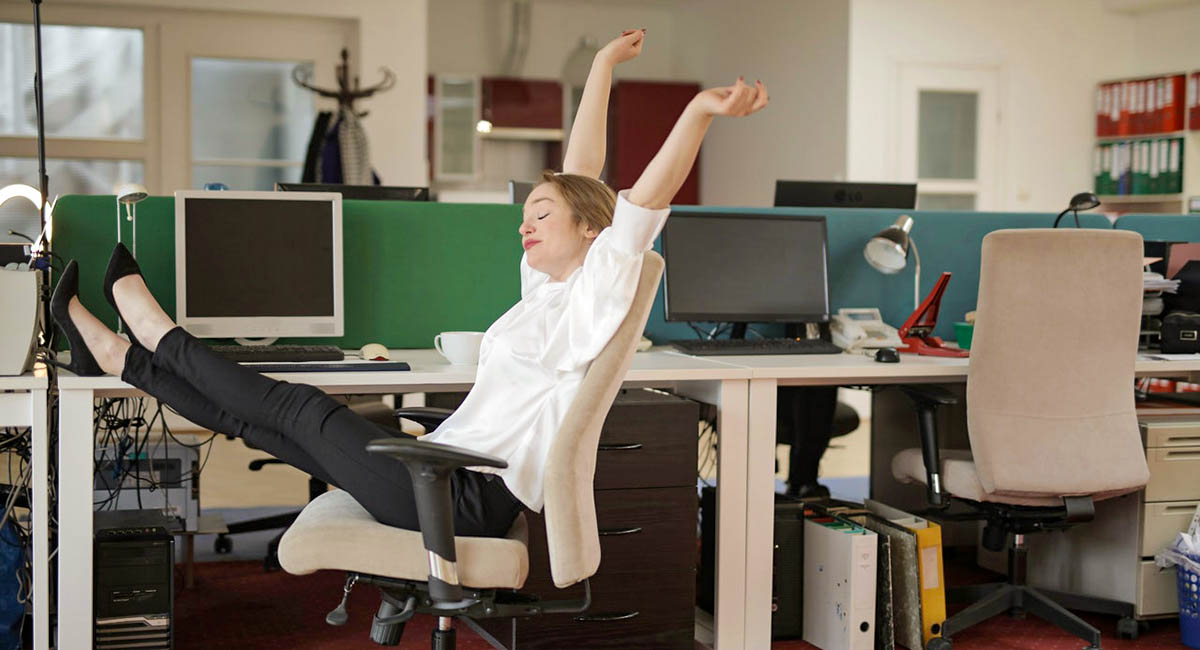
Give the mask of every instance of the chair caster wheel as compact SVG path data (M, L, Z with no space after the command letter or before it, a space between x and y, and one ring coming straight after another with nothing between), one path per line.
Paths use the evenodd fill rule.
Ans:
M381 624L376 620L373 620L370 635L371 640L378 645L391 646L398 646L405 628L405 623Z
M1117 637L1123 639L1136 640L1144 629L1148 627L1148 623L1136 620L1130 617L1121 617L1117 623Z
M436 628L432 631L431 638L431 650L455 650L456 646L456 632L454 629L442 630Z
M224 535L218 535L214 542L214 552L218 554L227 554L231 553L233 546L233 540Z
M950 639L942 637L934 637L925 645L925 650L951 650L952 646L952 643Z

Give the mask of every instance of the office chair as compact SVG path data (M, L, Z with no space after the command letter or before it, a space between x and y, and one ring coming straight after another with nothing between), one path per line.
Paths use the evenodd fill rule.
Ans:
M893 473L899 481L925 483L927 501L936 508L947 508L952 500L969 506L972 519L984 519L983 545L994 552L1006 548L1009 534L1007 582L969 588L948 594L977 600L944 622L941 639L932 639L928 648L950 648L950 636L1005 611L1019 615L1027 610L1100 648L1100 632L1063 607L1119 614L1132 613L1132 604L1027 587L1025 534L1064 529L1094 518L1094 502L1136 491L1147 483L1149 475L1135 414L1133 383L1142 296L1142 236L1126 231L1025 229L995 231L983 239L978 306L967 384L969 450L938 451L935 408L956 402L956 398L938 387L902 386L916 404L922 448L907 449L893 457Z
M406 463L413 474L421 531L410 531L377 523L346 491L327 492L308 505L283 537L278 554L283 568L292 574L307 574L324 568L348 571L345 593L358 581L379 586L383 600L372 624L371 639L382 645L398 645L406 621L416 612L439 617L430 645L437 650L452 650L455 640L452 618L461 618L474 627L472 619L583 612L591 605L589 579L599 567L600 548L592 486L599 436L608 411L628 369L655 296L663 267L662 257L652 251L644 254L641 276L632 307L616 333L589 368L550 449L544 486L546 534L553 580L560 589L583 581L586 590L581 600L545 601L519 592L529 572L527 521L520 514L505 538L454 537L449 478L454 468L476 466L505 467L505 461L450 446L401 438L372 441L367 450L391 455ZM431 428L450 414L446 409L399 409L395 414ZM342 625L347 617L343 603L326 618L331 624ZM495 648L504 647L485 632L476 628Z

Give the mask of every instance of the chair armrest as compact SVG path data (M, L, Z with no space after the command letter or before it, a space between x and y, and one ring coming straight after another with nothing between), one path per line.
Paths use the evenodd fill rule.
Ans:
M940 474L940 455L936 421L936 410L938 406L958 404L958 398L947 390L938 386L922 385L902 385L898 387L913 401L917 414L923 461L926 471L927 478L926 482L927 502L935 508L944 509L950 507L950 497L942 490Z
M451 415L453 411L449 409L430 407L407 407L394 410L394 414L396 418L398 427L400 418L408 419L416 422L429 431L435 428Z
M423 543L429 554L430 573L429 578L430 596L440 603L450 604L462 602L464 595L457 576L453 512L450 478L451 472L460 467L479 466L507 468L507 461L454 446L403 438L385 438L371 441L366 448L368 452L385 454L404 462L411 475Z

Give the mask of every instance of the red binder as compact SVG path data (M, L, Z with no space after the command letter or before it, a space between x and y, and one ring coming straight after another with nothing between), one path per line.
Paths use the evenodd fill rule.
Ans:
M1188 104L1189 116L1188 118L1191 130L1200 130L1200 71L1192 74L1188 81L1189 85L1189 89L1187 95L1189 100Z
M1121 82L1119 88L1119 103L1120 101L1118 128L1118 135L1127 135L1131 134L1131 125L1130 106L1133 94L1131 82Z

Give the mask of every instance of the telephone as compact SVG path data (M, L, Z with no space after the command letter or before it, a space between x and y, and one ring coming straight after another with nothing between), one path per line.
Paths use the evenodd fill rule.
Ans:
M876 308L840 308L837 314L832 316L830 328L833 343L847 351L890 347L898 348L903 346L897 330L882 321L880 311Z

